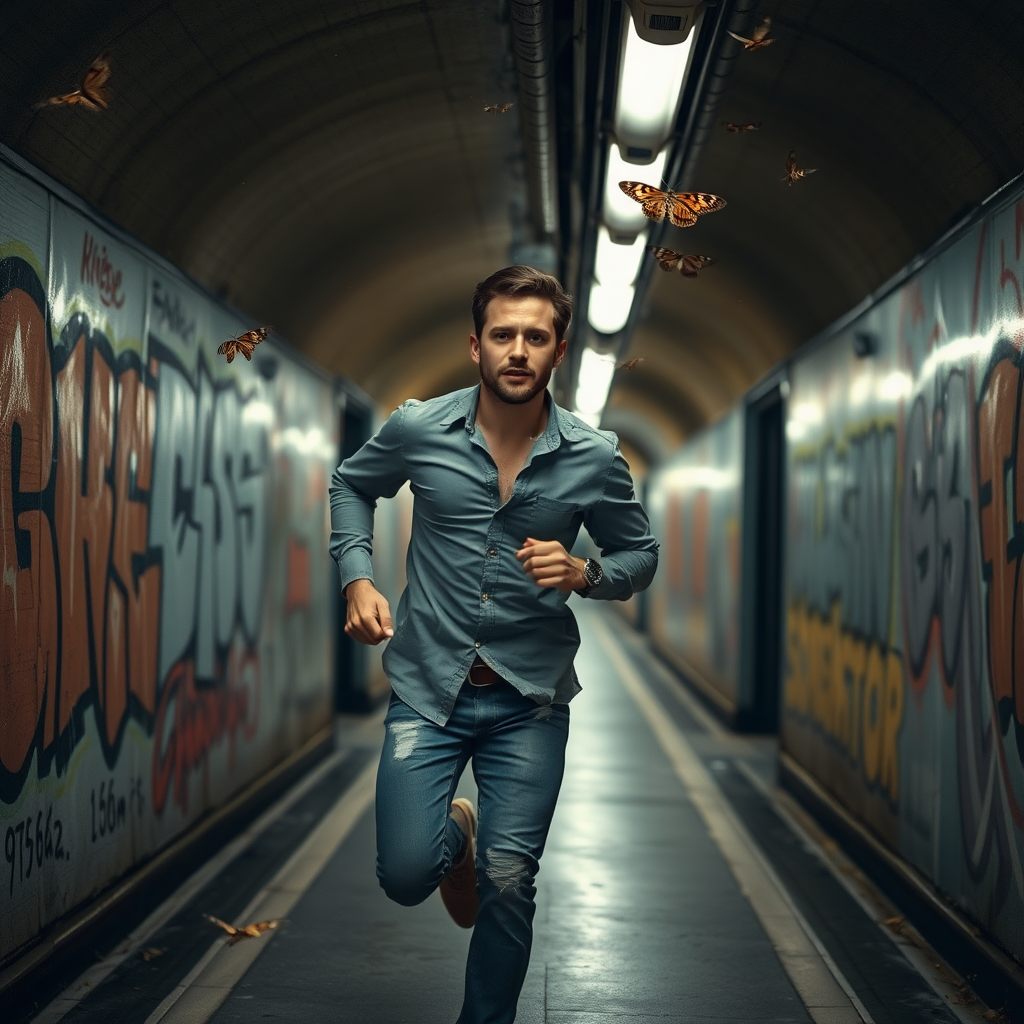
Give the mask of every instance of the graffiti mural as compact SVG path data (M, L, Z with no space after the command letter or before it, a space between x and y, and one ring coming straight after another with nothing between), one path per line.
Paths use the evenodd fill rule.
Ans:
M1024 636L1024 422L1020 410L1024 369L1024 200L1018 195L958 238L857 321L793 365L787 423L786 653L783 746L874 830L1018 958L1024 956ZM866 334L875 354L857 359L852 341Z
M737 706L739 682L739 622L740 542L743 462L743 410L739 407L687 444L677 456L653 474L649 486L648 508L654 533L663 541L663 571L657 575L649 593L649 623L652 639L667 656L678 661L685 672L710 689L731 711Z
M5 860L0 866L0 959L158 849L329 721L333 661L326 483L337 459L339 422L332 383L299 363L271 339L247 364L229 366L214 357L218 342L246 328L238 318L181 277L4 164L0 164L0 737L0 822Z

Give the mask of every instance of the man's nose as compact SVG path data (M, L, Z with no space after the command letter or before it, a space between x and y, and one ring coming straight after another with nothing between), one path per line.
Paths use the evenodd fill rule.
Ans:
M516 334L510 354L510 358L517 359L526 359L528 355L528 349L524 333Z

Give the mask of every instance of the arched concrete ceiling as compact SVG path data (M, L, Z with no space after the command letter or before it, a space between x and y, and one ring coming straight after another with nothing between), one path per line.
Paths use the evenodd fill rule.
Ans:
M390 0L222 2L55 0L19 8L0 38L0 138L242 309L270 323L324 367L349 374L387 407L410 395L421 397L475 380L466 352L469 296L476 281L506 263L524 200L522 147L517 108L505 116L484 115L483 104L518 97L504 4L496 0ZM646 359L633 373L619 373L611 404L625 425L644 415L669 445L720 414L771 366L870 292L970 208L1024 168L1024 9L1017 0L982 2L765 0L756 16L772 15L774 46L737 57L718 119L764 122L759 133L713 135L701 156L694 186L726 196L729 206L684 233L670 228L665 243L719 258L696 282L657 273L629 353ZM113 54L112 107L99 115L71 108L33 109L33 102L70 88L101 49ZM789 189L779 181L789 148L818 173ZM587 0L586 17L597 18L603 3Z
M676 371L692 380L679 394L703 396L695 407L715 417L775 363L864 298L971 209L1024 168L1024 6L1014 1L971 3L868 0L859 3L777 0L761 4L751 23L770 14L775 43L759 51L739 53L718 111L718 121L762 123L759 131L734 135L719 127L702 154L692 187L725 196L729 206L687 230L667 229L664 245L718 258L696 281L657 272L628 355L648 357L640 368L663 379ZM798 165L818 170L791 188L780 181L789 149L796 149ZM671 335L672 354L647 334Z

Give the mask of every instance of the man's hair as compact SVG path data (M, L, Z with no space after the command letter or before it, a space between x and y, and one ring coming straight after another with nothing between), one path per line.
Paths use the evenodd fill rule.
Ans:
M565 292L555 277L528 266L516 265L498 271L476 286L472 301L472 312L476 336L481 339L486 320L486 313L489 302L498 295L518 297L537 296L550 300L554 310L553 319L557 343L562 340L572 320L572 297Z

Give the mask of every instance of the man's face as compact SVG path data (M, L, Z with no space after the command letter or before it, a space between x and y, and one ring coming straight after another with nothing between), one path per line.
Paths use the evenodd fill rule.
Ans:
M556 343L553 306L549 299L537 296L497 296L489 302L482 337L470 336L471 357L479 364L482 382L498 399L509 404L525 404L546 388L553 368L559 365L564 355L566 344L565 340Z

